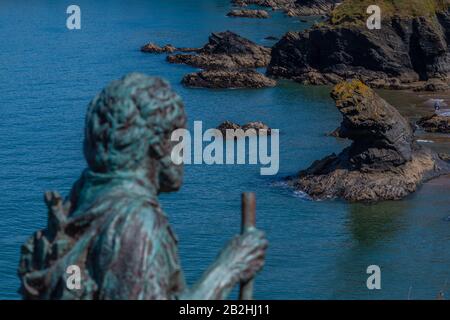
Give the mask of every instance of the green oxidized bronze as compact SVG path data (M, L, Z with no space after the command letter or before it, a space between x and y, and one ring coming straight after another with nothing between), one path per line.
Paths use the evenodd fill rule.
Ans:
M74 185L68 197L64 200L55 192L47 192L44 197L48 207L48 224L46 229L36 232L22 247L19 274L21 281L21 295L27 299L225 299L236 283L249 280L262 268L267 242L262 232L254 229L232 239L192 289L186 287L177 251L177 241L166 216L160 207L157 196L161 192L176 191L182 184L183 167L173 164L170 157L172 146L170 136L173 130L186 127L186 119L183 102L164 80L134 73L112 83L93 99L88 108L85 131L84 152L88 167ZM67 267L77 265L81 271L81 289L69 289Z

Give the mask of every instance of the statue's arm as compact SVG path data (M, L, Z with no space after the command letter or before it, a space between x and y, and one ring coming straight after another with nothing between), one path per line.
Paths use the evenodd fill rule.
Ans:
M127 215L126 221L121 227L112 222L111 229L106 233L115 234L117 238L102 247L107 249L107 254L112 256L109 267L105 274L100 295L100 299L193 299L197 300L214 299L225 299L236 284L240 281L245 281L253 277L263 266L267 241L262 232L255 229L232 239L219 255L215 262L211 265L196 284L190 289L186 287L184 277L179 262L176 241L171 233L167 221L161 221L159 216L146 209L137 214ZM119 234L111 231L121 229Z
M118 216L112 221L102 237L103 241L97 244L100 250L96 250L96 263L104 265L104 261L108 261L108 268L99 266L98 270L105 270L102 275L101 288L99 294L99 299L152 300L160 300L175 299L185 288L183 275L179 267L176 244L167 228L168 224L150 208L141 207L133 213L125 213Z
M186 289L184 293L178 298L182 299L205 300L221 300L226 299L230 292L237 283L241 281L246 281L250 279L263 267L265 252L268 244L263 232L253 229L245 234L232 239L219 255L217 259L207 270L196 284L190 289Z

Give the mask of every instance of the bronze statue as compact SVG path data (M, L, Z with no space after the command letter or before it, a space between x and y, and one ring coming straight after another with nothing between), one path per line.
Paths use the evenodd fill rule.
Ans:
M187 289L177 253L177 241L166 216L158 202L158 193L176 191L182 184L183 167L174 164L170 157L172 146L170 136L173 130L186 127L186 118L182 100L163 79L133 73L113 82L94 98L87 111L84 146L84 154L88 165L72 188L69 196L64 200L55 192L47 192L44 197L48 207L48 224L46 229L36 232L22 247L19 274L21 281L21 294L26 299L225 299L236 283L249 280L262 268L267 244L264 234L260 230L252 229L232 239L194 287ZM67 268L74 265L81 269L81 288L69 290Z

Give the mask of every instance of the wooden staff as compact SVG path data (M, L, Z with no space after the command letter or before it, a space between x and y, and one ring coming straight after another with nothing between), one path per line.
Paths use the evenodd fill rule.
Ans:
M256 223L256 202L254 193L242 193L242 215L241 234L242 234L249 229L255 227ZM250 279L249 281L245 282L241 282L240 286L239 299L242 300L253 300L253 288L254 280Z

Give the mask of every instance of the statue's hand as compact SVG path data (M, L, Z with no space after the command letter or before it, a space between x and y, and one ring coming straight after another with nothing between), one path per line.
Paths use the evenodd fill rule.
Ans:
M242 281L247 281L254 277L256 273L262 269L265 259L265 253L268 246L268 241L266 240L265 233L256 229L252 229L241 235L237 236L232 239L221 254L219 259L222 261L229 267L232 275Z

